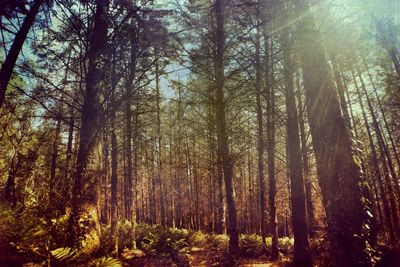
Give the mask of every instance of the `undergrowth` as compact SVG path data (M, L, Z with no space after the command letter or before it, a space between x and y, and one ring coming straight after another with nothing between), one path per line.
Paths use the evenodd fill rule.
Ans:
M135 226L134 238L132 234L132 226L130 222L125 220L119 221L117 227L118 231L117 244L110 238L110 225L102 225L101 246L93 255L86 255L76 248L66 246L66 236L68 220L68 215L64 215L57 218L50 218L34 208L16 212L1 204L0 209L0 250L4 250L0 258L1 262L12 261L14 265L30 262L39 266L47 266L50 262L52 266L107 266L114 267L123 266L123 261L128 262L145 257L159 258L174 262L180 266L187 266L188 261L186 256L189 252L207 250L219 251L226 254L229 239L227 235L211 234L193 230L165 227L158 225L140 224ZM249 257L256 257L267 254L271 247L271 238L266 238L266 247L262 248L261 236L253 235L240 235L240 256ZM293 239L284 238L279 240L281 250L287 252L292 249ZM115 247L119 248L116 254Z

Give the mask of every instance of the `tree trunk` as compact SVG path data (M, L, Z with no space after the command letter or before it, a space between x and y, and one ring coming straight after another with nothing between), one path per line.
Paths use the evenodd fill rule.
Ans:
M164 196L165 194L164 189L164 185L162 175L163 171L162 166L162 141L161 130L160 103L161 99L160 98L160 90L159 81L160 77L159 70L159 66L157 62L156 64L156 80L157 114L157 168L157 177L159 188L159 192L160 214L160 221L161 225L165 226L166 222L165 220L166 216L165 207L165 201Z
M263 118L263 112L261 104L261 73L260 50L260 37L257 29L256 50L256 108L258 129L257 136L257 158L258 174L259 196L260 221L261 231L262 243L264 250L266 247L266 203L265 192L264 169L264 152L265 148L264 141Z
M104 51L107 41L108 17L108 0L96 0L96 11L94 15L94 28L92 32L88 54L89 67L86 79L86 89L82 111L79 145L76 166L75 179L72 194L72 206L68 232L69 236L68 240L69 246L76 246L81 247L83 251L88 253L92 252L99 246L100 240L100 228L96 202L97 202L96 186L97 178L94 173L89 171L88 167L90 157L97 143L97 137L99 129L99 119L101 116L101 107L99 101L99 96L101 88L101 72L100 70L101 56ZM85 228L81 227L83 219L85 222Z
M224 96L224 56L225 44L224 21L224 7L223 0L216 0L215 3L216 27L216 43L215 70L216 96L216 115L217 125L218 147L218 153L221 160L224 178L228 213L228 217L227 230L230 237L229 242L229 250L232 255L236 255L238 253L239 243L239 238L237 230L237 217L235 200L233 178L233 164L229 149L228 137L226 123L226 110Z
M295 98L293 78L293 65L290 52L291 47L288 32L285 32L283 38L284 60L284 73L287 120L287 137L288 163L291 191L292 216L292 220L294 239L294 261L296 266L312 266L308 236L308 227L304 181L302 167L302 159L300 145L298 119L298 115L296 107Z
M5 99L5 95L7 88L8 84L11 78L16 61L25 41L29 31L33 24L38 12L40 7L45 0L35 0L27 15L26 16L24 21L19 31L15 36L13 43L9 52L1 68L0 73L0 109Z
M361 87L366 97L367 102L373 122L373 125L379 142L381 143L385 157L386 157L386 161L389 167L390 172L392 176L392 180L396 191L397 197L400 198L400 187L399 183L393 162L384 137L381 130L373 108L366 88L365 84L363 80L358 66L355 66L356 68L357 75L361 83Z
M345 89L344 84L342 80L342 76L340 74L339 68L336 57L335 55L331 55L331 61L332 63L334 76L339 97L340 103L341 108L343 116L347 125L347 127L351 127L350 118L344 93Z
M328 222L328 235L332 248L332 264L343 266L371 266L370 260L366 252L366 243L363 226L365 219L363 212L363 206L359 184L361 180L361 170L354 160L351 138L340 110L340 105L331 76L329 67L312 14L307 0L293 1L299 19L296 32L298 43L300 47L300 58L302 62L302 66L309 121L317 165L318 175Z
M62 119L57 119L56 126L54 133L51 156L50 176L49 187L49 204L54 202L55 206L51 205L56 209L54 210L61 211L62 209L60 199L57 198L57 193L59 194L58 190L56 189L59 189L59 181L57 181L56 174L57 169L58 149L59 142L60 138L61 120Z
M135 238L136 209L136 196L137 195L133 196L134 190L133 179L132 140L132 93L134 89L134 80L136 73L137 56L138 50L137 29L135 20L136 18L135 10L131 10L132 14L131 20L130 25L131 23L130 50L129 75L127 79L126 86L125 116L126 136L126 150L125 150L127 162L125 190L125 197L126 217L131 223L131 236L134 241ZM137 104L139 105L139 100L137 100ZM135 119L136 126L138 125ZM135 178L136 176L136 170L135 172ZM136 245L134 243L134 248Z
M132 159L132 107L131 109L132 101L132 83L128 83L126 88L127 92L126 91L125 110L125 116L126 138L125 146L126 160L126 173L124 189L126 215L126 219L132 222L132 215L133 211L132 206L132 200L133 196L132 189L132 172L133 174L132 167L133 162ZM134 75L132 72L128 75Z
M266 68L265 75L266 79L267 95L267 120L268 138L267 143L268 165L269 187L269 191L270 231L272 238L271 256L272 260L276 260L279 256L278 243L278 238L276 206L276 187L275 164L275 95L273 61L273 43L272 39L269 41L267 28L263 30L264 35L264 39L266 55L265 54Z
M118 187L118 145L116 133L116 127L115 123L116 117L115 94L116 87L115 66L115 60L113 55L112 63L111 78L111 97L110 102L111 106L110 119L111 143L111 194L110 198L111 210L111 217L110 238L114 244L114 248L113 253L116 254L118 253L118 230L117 226L118 222L118 217L117 213L118 205L117 199Z
M155 148L151 146L151 153L150 151L151 156L150 161L151 169L149 178L151 181L151 187L150 185L149 189L150 217L150 223L152 224L156 224L157 222L157 211L156 192L156 179L155 168L154 164L155 160L154 153Z
M373 78L370 72L367 64L364 57L362 57L362 61L365 68L367 72L372 86L374 91L374 93L378 103L379 109L382 115L382 117L386 131L388 135L389 140L392 147L393 152L398 168L400 168L400 159L394 139L390 128L388 122L387 117L383 108L383 106L380 97L378 96L377 89L373 80Z
M71 187L72 183L71 179L72 173L71 163L73 159L73 147L74 131L75 123L74 114L74 110L72 106L71 105L70 112L69 116L70 114L68 129L68 136L67 143L66 158L65 163L66 167L66 171L65 180L62 180L63 183L61 187L62 187L62 195L64 199L64 209L67 207L70 202L71 194Z
M307 142L307 138L305 130L304 114L304 110L305 106L303 105L302 94L300 83L300 78L298 75L296 78L297 91L296 94L298 106L298 120L300 132L301 148L303 175L305 182L305 188L306 198L307 210L309 229L309 236L312 237L315 235L315 224L316 226L315 217L314 206L312 200L312 187L310 171L308 152Z
M381 42L383 47L387 52L392 62L396 72L399 77L400 75L400 56L398 53L398 45L397 34L396 28L393 22L394 18L390 18L385 24L382 20L375 19L376 28L380 38L381 38ZM395 6L394 8L393 6L394 10L396 10Z
M118 221L117 214L117 208L118 202L117 204L118 181L118 146L117 139L115 131L115 124L113 121L111 124L111 193L111 197L110 201L111 207L111 227L110 231L111 239L114 243L114 253L118 253L118 232L117 225ZM115 116L114 114L110 116Z
M385 215L385 221L387 225L391 239L392 241L396 240L395 232L393 225L393 217L398 221L397 214L397 209L395 205L393 192L391 189L391 185L389 184L388 191L386 191L384 185L379 167L379 163L375 146L374 142L368 121L368 119L364 107L359 88L357 84L354 76L353 76L355 84L358 101L360 105L364 121L365 126L367 130L368 140L369 140L372 156L373 173L376 179L377 179ZM389 203L386 196L387 193L391 203L391 207L389 207ZM383 174L387 177L387 173ZM392 215L394 211L395 216Z
M6 184L5 189L5 199L12 204L14 208L16 203L15 188L15 177L18 169L21 163L20 157L19 153L15 151L12 158L9 170L8 171L8 175Z
M182 129L182 118L183 114L182 101L182 89L180 85L178 87L178 102L177 119L178 131L177 135L176 154L177 160L176 164L175 181L175 188L176 192L175 196L175 227L180 228L182 227L182 201L181 178L182 180L181 173L181 167L182 163L181 156L181 151Z
M102 161L103 159L102 176L102 188L103 192L102 192L104 200L104 204L101 213L101 223L105 224L109 224L110 207L109 206L109 194L108 190L109 180L109 144L108 123L106 122L103 128L102 132L103 138L102 143L103 141L103 152L102 157L103 155Z

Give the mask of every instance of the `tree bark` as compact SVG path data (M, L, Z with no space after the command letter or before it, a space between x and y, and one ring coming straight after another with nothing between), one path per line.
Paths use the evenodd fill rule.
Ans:
M382 117L386 131L388 135L389 140L392 147L393 152L398 168L400 168L400 159L399 154L397 150L397 147L394 140L391 129L390 129L386 114L385 115L385 111L383 108L382 102L377 92L377 88L373 80L373 78L369 70L369 68L364 57L361 58L361 59L366 70L372 86L374 91L374 93L378 103L379 109L382 115Z
M270 233L272 238L271 257L272 260L276 260L279 256L278 243L278 236L276 206L276 187L275 164L275 94L274 81L273 58L273 41L268 39L268 31L265 27L263 32L264 36L265 49L266 53L265 58L266 66L265 70L267 98L267 125L268 133L267 146L269 186L269 205Z
M132 166L133 162L132 157L132 106L131 108L132 102L132 81L134 73L130 72L130 77L126 87L125 114L126 139L125 144L126 166L126 173L124 189L125 203L126 215L126 219L132 222L133 209L132 208L133 201L132 182Z
M69 116L70 114L68 129L68 137L67 141L66 158L65 163L66 167L66 171L65 180L61 180L63 181L62 188L62 195L64 199L64 209L69 205L71 198L71 187L72 183L71 179L72 173L72 168L71 163L73 159L73 148L74 130L75 124L74 113L74 109L71 105Z
M165 226L166 222L165 220L166 216L165 207L165 201L164 196L165 194L164 189L164 185L162 175L163 171L162 166L162 147L161 124L161 119L160 115L161 111L160 102L161 101L159 81L159 66L157 62L156 64L156 81L157 115L157 177L159 188L159 192L160 214L160 221L161 225Z
M239 243L239 238L237 230L237 218L233 179L233 162L230 154L226 122L226 104L224 98L224 56L225 44L224 21L224 7L223 0L216 0L215 3L216 27L216 50L214 66L215 70L216 100L216 113L217 125L218 147L218 153L221 160L224 177L228 214L227 230L230 237L229 242L229 250L232 255L236 255L238 253Z
M49 204L54 203L54 207L56 211L61 211L62 209L60 201L56 198L58 192L57 192L59 188L59 181L57 181L56 173L57 169L58 149L59 142L60 138L61 123L61 119L57 119L56 126L54 133L51 156L50 176L49 187Z
M114 253L118 253L118 232L117 225L118 221L117 214L117 208L118 202L117 204L118 181L118 148L117 137L115 131L115 123L112 122L111 125L111 180L111 191L110 189L111 196L110 200L111 208L111 226L110 231L111 239L114 243Z
M361 87L366 97L368 108L369 108L372 119L373 124L378 140L380 143L383 149L383 154L386 158L387 166L388 164L389 168L391 174L394 187L398 198L400 198L400 186L392 159L386 143L379 124L367 91L365 84L358 66L355 66L357 75L361 83Z
M300 77L297 75L296 80L297 90L296 95L298 107L298 120L300 133L302 161L303 175L305 182L305 188L306 198L307 210L309 229L309 236L312 237L315 235L315 228L314 230L316 224L315 219L314 205L312 199L312 187L310 171L309 158L308 153L307 138L305 130L304 113L305 106L303 104L302 96L302 92L300 84Z
M102 133L103 137L102 139L103 145L102 162L103 160L102 175L102 188L103 192L104 204L101 213L101 223L105 224L109 224L110 207L109 204L109 193L108 189L109 181L109 135L108 131L109 127L107 122L106 122L103 128Z
M331 61L332 63L334 76L336 83L337 90L339 97L341 109L343 116L347 125L347 127L351 127L350 118L349 112L347 106L344 93L345 89L344 84L342 80L342 76L340 74L339 67L337 62L336 55L331 55Z
M126 146L125 150L126 156L126 165L125 196L126 217L131 223L131 236L134 241L135 238L136 209L136 194L134 198L134 187L133 180L132 137L133 128L132 117L132 101L134 86L134 80L136 73L137 56L138 50L137 29L135 20L136 18L136 12L133 7L131 11L131 16L130 27L131 25L130 34L130 50L129 73L126 84L125 116L126 136ZM137 117L134 121L137 127ZM136 149L135 151L135 163L136 161ZM137 100L137 105L139 105L139 100ZM137 177L136 170L135 171L135 177ZM135 170L136 168L136 162L135 164Z
M331 76L329 67L311 11L307 0L293 1L298 19L296 35L300 49L300 57L301 58L309 121L317 165L319 182L327 215L328 227L328 235L332 248L332 264L343 266L371 266L370 260L366 252L366 244L365 231L363 227L365 220L359 185L361 178L361 170L354 160L351 138L340 110L340 105Z
M263 116L263 112L261 102L261 73L260 50L260 37L257 29L256 44L256 53L255 57L256 61L256 103L257 123L258 127L257 136L257 160L258 174L259 196L260 221L261 231L262 243L264 250L266 247L266 201L265 192L264 169L264 152L265 148L264 141Z
M178 101L177 120L178 128L176 150L176 157L177 157L175 177L175 188L176 192L175 196L175 227L181 228L183 223L182 202L182 198L181 179L182 181L181 172L181 167L182 163L181 154L182 127L183 108L182 107L182 89L180 85L178 85Z
M5 99L5 95L7 87L12 75L14 67L18 58L20 52L27 37L29 31L32 26L40 8L44 0L35 0L27 15L26 16L24 21L19 31L15 36L13 43L4 63L2 65L0 72L0 109L3 104Z
M392 240L396 240L396 237L393 225L393 219L398 221L397 214L397 210L396 205L394 199L393 191L390 184L388 184L388 190L385 190L384 182L383 182L381 173L379 167L379 163L375 146L368 120L365 110L360 91L354 76L353 76L355 84L358 101L360 105L364 121L365 126L367 130L368 140L369 140L372 156L373 173L376 178L377 179L385 215L385 221L389 231L390 236ZM385 173L386 181L391 179L388 179L388 170L385 168L387 172ZM391 204L390 207L386 195L388 193L389 200Z
M290 43L288 32L284 32L283 40L285 93L286 100L287 122L287 135L288 165L291 189L292 220L294 239L294 261L296 266L312 266L309 241L308 236L309 229L308 228L306 201L302 163L302 158L300 144L298 120L298 115L296 107L295 98L293 76L293 64L290 52Z
M116 88L115 65L115 60L113 55L112 63L111 78L111 98L110 102L111 106L110 119L111 145L111 188L110 192L111 194L110 198L111 210L111 216L110 237L114 244L113 253L116 254L118 253L118 227L117 229L118 217L117 213L118 207L117 197L118 189L118 144L117 140L115 120L116 120L115 92Z
M68 240L69 246L76 246L81 247L84 252L91 253L99 246L100 240L100 228L96 202L97 202L97 196L95 188L97 178L88 168L90 157L97 143L97 137L100 125L99 120L101 116L101 107L99 101L99 96L101 88L101 72L100 68L101 56L105 49L107 42L108 16L108 0L96 0L96 11L94 15L94 27L90 39L88 54L89 67L86 79L86 88L82 110L79 146L76 164L75 180L72 192L72 206L68 232L69 236ZM85 220L85 228L81 228L82 222L80 220Z

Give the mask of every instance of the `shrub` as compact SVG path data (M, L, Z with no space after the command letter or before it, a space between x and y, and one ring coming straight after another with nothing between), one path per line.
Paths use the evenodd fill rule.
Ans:
M239 240L239 244L240 254L247 257L256 257L262 255L263 251L262 243L262 239L261 236L254 234L247 234L245 235L241 235Z
M293 250L294 242L294 238L284 237L279 239L279 246L280 250L286 253L291 251Z
M207 243L209 248L220 250L227 250L228 246L229 237L227 235L221 234L223 235L217 234L209 234L211 235L207 235Z
M148 254L174 255L178 255L181 250L189 245L188 240L189 235L189 231L185 229L167 228L160 226L139 225L137 228L137 244L139 248L144 250Z
M121 249L126 248L130 248L133 246L132 227L132 223L127 220L123 220L119 222L118 223L117 227L118 231L118 247Z
M36 261L40 261L46 258L50 254L50 250L64 246L67 236L67 227L69 216L68 214L55 218L43 217L38 211L38 207L32 206L23 210L15 211L9 209L7 205L0 204L0 231L2 236L1 239L5 241L5 244L10 245L17 253L23 253L24 258Z
M189 242L190 246L197 247L205 247L207 244L208 235L200 231L192 231L189 235L188 240L188 244Z

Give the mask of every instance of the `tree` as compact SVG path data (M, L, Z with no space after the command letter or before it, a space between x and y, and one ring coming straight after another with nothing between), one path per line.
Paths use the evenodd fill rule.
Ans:
M275 124L276 116L276 108L275 81L273 47L273 40L270 36L272 29L269 28L265 22L263 32L265 56L265 79L267 106L267 124L266 126L268 130L267 137L268 177L269 175L269 211L270 231L272 238L272 246L271 257L273 261L279 258L278 242L278 229L276 201L276 184L275 151L276 145L275 141L276 135L276 122ZM274 7L274 2L264 1L264 12L266 12L267 8L272 8L268 12L272 12Z
M24 21L15 37L10 50L1 68L0 73L0 109L2 106L5 98L5 94L7 89L8 84L11 78L13 71L15 65L19 54L27 37L29 31L32 26L42 4L45 0L35 0L32 5L32 6L26 16Z
M266 201L265 192L264 169L264 152L265 148L264 139L263 111L261 103L261 99L262 95L261 88L261 74L260 43L260 36L258 30L257 31L256 42L255 46L256 50L255 60L256 64L256 108L258 129L257 136L257 143L258 157L257 161L258 171L259 200L260 202L259 206L260 212L260 220L262 241L263 245L266 245L265 237L266 239Z
M287 118L287 136L288 162L291 190L292 218L293 229L295 242L294 247L294 260L296 265L301 266L312 266L308 236L309 231L308 226L306 202L305 186L303 174L298 121L299 121L295 100L294 81L293 77L294 71L292 57L291 52L290 54L291 43L288 30L283 33L282 39L284 52L284 67L285 91Z
M97 178L89 172L89 160L98 140L97 136L100 129L101 109L99 102L99 96L101 88L101 72L100 67L102 55L105 51L107 43L108 17L107 19L108 0L96 0L96 10L94 16L94 26L90 40L88 54L89 66L86 78L86 88L84 102L82 109L79 146L76 162L75 178L72 193L72 206L69 224L69 244L82 246L82 240L90 240L93 242L92 247L88 246L89 251L95 249L99 244L99 238L100 232L96 204L97 193L94 187ZM90 229L81 229L79 221L81 218L85 218Z
M226 104L224 98L224 51L225 47L224 26L224 5L223 0L216 0L214 4L216 20L216 30L215 34L216 52L214 62L216 99L215 103L216 115L216 122L218 141L218 153L219 163L222 167L224 178L228 211L228 233L230 237L229 244L229 250L232 255L236 255L238 252L239 241L237 229L237 220L236 205L234 196L233 173L233 163L230 155L226 125L225 108Z
M332 259L342 266L370 266L370 261L366 251L363 226L365 222L359 182L361 177L360 168L355 161L353 154L351 138L340 110L340 106L331 77L330 71L313 17L307 0L294 1L297 16L301 17L297 25L296 34L300 49L300 58L302 63L303 77L306 95L308 116L317 164L319 183L322 191L328 222L328 233L332 248ZM305 16L302 14L310 14Z

